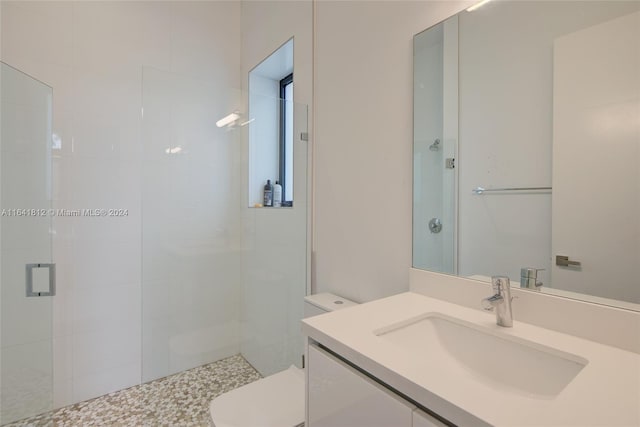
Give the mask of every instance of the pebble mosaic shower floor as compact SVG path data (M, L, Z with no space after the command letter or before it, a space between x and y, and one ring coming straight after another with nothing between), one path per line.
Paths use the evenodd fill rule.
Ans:
M223 393L260 379L260 375L240 354L219 361L154 381L62 408L49 413L22 420L8 425L6 427L74 427L97 426L131 427L144 426L198 427L210 426L209 405L212 399Z

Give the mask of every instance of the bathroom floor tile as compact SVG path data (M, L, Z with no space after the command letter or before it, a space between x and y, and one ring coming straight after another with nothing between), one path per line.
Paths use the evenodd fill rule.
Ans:
M260 375L240 354L225 359L144 384L119 391L10 424L4 427L20 427L115 426L119 427L132 426L210 426L209 405L213 398L223 393L260 379Z

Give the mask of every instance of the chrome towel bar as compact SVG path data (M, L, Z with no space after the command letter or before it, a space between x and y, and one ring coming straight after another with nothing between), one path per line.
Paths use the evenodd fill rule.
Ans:
M518 192L541 191L547 191L551 192L552 187L524 187L502 188L494 188L488 189L481 187L477 187L472 190L472 194L481 195L490 192Z

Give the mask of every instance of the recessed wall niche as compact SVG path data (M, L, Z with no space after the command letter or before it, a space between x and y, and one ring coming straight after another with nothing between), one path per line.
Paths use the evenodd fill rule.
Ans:
M293 90L293 52L294 42L292 37L252 69L249 73L248 115L249 129L249 159L248 202L250 207L281 207L292 206L294 177L293 167L294 113ZM271 185L271 196L265 197L267 182ZM277 196L276 182L281 186L281 197Z

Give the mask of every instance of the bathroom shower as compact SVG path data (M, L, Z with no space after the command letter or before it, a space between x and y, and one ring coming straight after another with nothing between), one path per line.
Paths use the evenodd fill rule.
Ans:
M64 111L55 111L54 93L56 89L3 62L1 71L2 187L2 306L0 426L33 417L51 421L71 405L236 356L246 361L264 376L301 363L302 339L297 325L302 316L307 274L307 143L301 139L294 140L296 206L265 216L266 211L247 207L245 181L248 171L248 127L218 128L210 119L244 107L248 93L185 74L143 66L134 75L142 90L86 98L85 103L114 105L114 121L125 104L132 131L122 128L105 147L99 137L106 122L93 116L89 108L74 113L85 118L65 133L57 131L55 118L64 117ZM57 265L56 296L42 286L44 266ZM307 106L294 104L296 136L307 132ZM102 212L128 212L123 216L85 216L83 212ZM161 396L141 387L150 406ZM52 141L53 133L61 134L57 148ZM140 408L131 406L127 411L134 415ZM72 191L77 200L63 198ZM86 134L95 135L95 139L82 138Z

